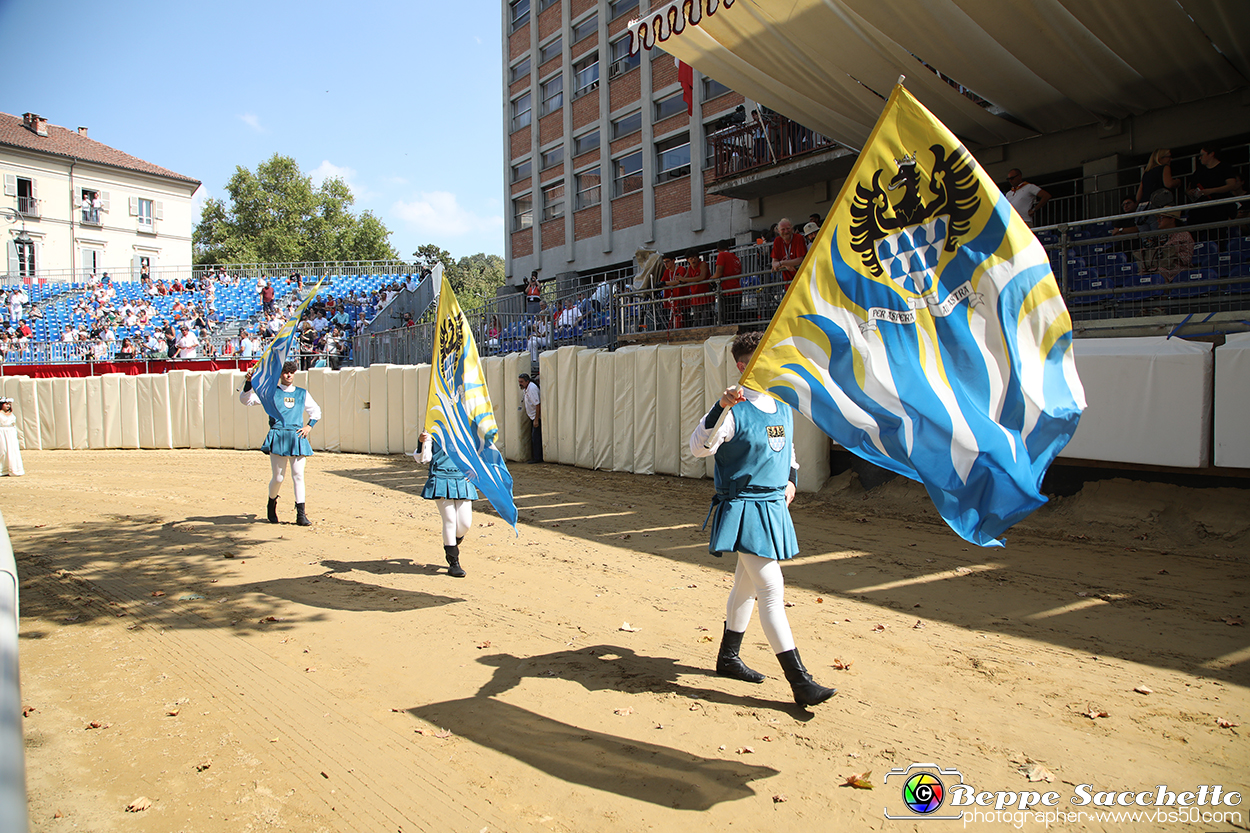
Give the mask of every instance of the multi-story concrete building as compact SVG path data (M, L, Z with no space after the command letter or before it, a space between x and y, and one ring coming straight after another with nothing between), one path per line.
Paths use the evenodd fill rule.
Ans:
M674 59L660 53L630 54L627 24L638 12L639 0L503 0L506 176L508 212L507 260L510 284L519 285L536 269L544 281L565 273L590 273L628 264L639 247L663 251L710 247L719 239L748 233L754 221L746 201L707 194L706 172L711 163L707 134L750 106L741 95L695 72L685 92Z
M192 262L191 234L194 221L192 196L201 183L88 138L86 126L73 130L48 124L47 119L31 112L19 117L0 112L0 170L4 178L0 209L4 210L7 276L9 280L47 279L58 280L80 279L94 271L137 276L145 266L155 273L160 264L186 266Z

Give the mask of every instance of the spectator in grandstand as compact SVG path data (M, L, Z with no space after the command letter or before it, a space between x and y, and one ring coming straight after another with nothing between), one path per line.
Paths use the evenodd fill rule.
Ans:
M809 223L816 225L818 231L822 223L821 215L818 213L813 213L809 215Z
M429 476L422 492L422 498L435 501L441 518L444 547L449 576L460 578L466 575L459 561L459 546L472 525L472 501L478 498L478 492L464 474L446 453L438 439L423 430L418 436L419 448L413 453L417 460L428 465Z
M78 339L77 332L70 327L67 323L64 328L60 339L62 343L75 343Z
M261 347L259 337L250 333L244 329L240 329L239 338L239 352L242 358L251 358L259 355Z
M682 281L686 286L687 303L690 317L690 326L704 327L713 325L714 307L714 297L710 294L713 288L710 282L711 270L697 249L693 248L687 251L685 265L678 270Z
M29 339L33 334L33 330L26 319L22 319L17 329L19 335ZM35 312L32 309L32 314Z
M197 349L200 344L200 338L194 333L189 325L183 324L181 327L181 334L176 341L177 353L177 358L188 359L192 359L197 357Z
M527 417L531 423L531 459L527 462L534 463L543 463L543 455L540 392L538 386L532 379L530 374L519 374L519 384L522 392L523 406Z
M571 298L566 298L557 320L557 338L571 338L577 325L581 322L583 315Z
M89 343L89 356L91 361L103 361L107 359L109 350L107 343L101 339L95 339Z
M321 417L321 409L306 390L294 386L294 376L298 367L294 361L287 361L282 365L280 381L273 392L273 400L266 409L270 416L271 427L260 450L270 456L272 474L268 494L267 518L270 523L279 523L276 507L281 485L289 464L297 514L296 525L310 526L305 509L304 467L306 459L312 455L313 451L307 439L312 428ZM243 405L261 405L262 401L252 389L252 377L256 370L255 365L247 371L240 400Z
M1172 154L1170 149L1162 148L1153 152L1143 170L1142 178L1136 193L1136 200L1138 208L1162 208L1176 203L1174 190L1182 184L1180 180L1173 177L1171 166Z
M538 312L531 326L531 330L527 345L531 356L531 365L536 368L539 363L539 350L551 347L551 331L552 323L546 302L542 301Z
M721 324L736 324L740 318L740 303L741 299L740 280L742 269L740 259L732 251L734 241L730 238L718 241L715 267L711 275L712 280L716 282L721 292Z
M1217 149L1212 145L1204 145L1199 152L1195 172L1190 181L1188 194L1192 201L1200 203L1230 197L1236 189L1236 175L1232 167L1219 160ZM1188 212L1188 225L1197 225L1231 219L1237 210L1234 203L1216 206L1192 206ZM1214 234L1211 230L1203 230L1198 234L1202 239L1215 238L1222 239L1227 236L1227 229L1217 229Z
M819 231L820 227L819 225L813 222L809 222L804 226L803 233L805 243L809 248L814 241Z
M1157 273L1163 276L1166 282L1171 283L1178 274L1191 266L1194 247L1194 237L1187 231L1177 228L1181 215L1180 210L1159 214L1159 233L1154 245L1133 254L1141 272L1147 274Z
M128 337L123 339L120 347L116 355L116 359L121 360L130 360L135 359L137 355L135 345L131 338Z
M184 283L178 278L176 276L170 287L171 292L175 292L179 293L185 291Z
M610 282L605 278L601 283L597 285L591 296L591 305L594 312L598 313L603 311L609 307L613 289Z
M525 289L527 307L527 313L532 314L538 314L541 302L541 289L538 279L538 270L532 272Z
M97 225L101 223L101 212L103 207L102 200L98 191L92 194L92 210L91 215L92 217L91 222Z
M785 217L777 222L777 236L773 241L771 253L771 266L776 282L770 292L769 305L775 307L788 287L807 252L806 242L801 235L795 234L792 222Z
M1013 168L1008 173L1007 179L1010 187L1006 194L1008 201L1022 218L1028 226L1032 227L1043 206L1050 200L1051 196L1048 192L1036 185L1024 179L1019 169Z
M686 289L680 278L676 264L676 257L672 254L667 253L662 256L660 282L663 287L662 294L662 307L667 327L673 329L683 327L684 299Z
M485 345L487 349L492 352L499 348L499 340L501 329L498 317L497 315L492 315L487 329L485 335Z

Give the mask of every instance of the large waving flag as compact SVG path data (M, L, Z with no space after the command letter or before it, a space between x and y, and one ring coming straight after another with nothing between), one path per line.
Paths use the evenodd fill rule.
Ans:
M798 409L838 443L873 463L923 483L944 520L961 536L978 545L1001 545L998 536L1047 500L1039 491L1044 472L1073 434L1086 401L1073 359L1071 321L1040 243L960 142L900 85L896 87L821 231L744 374L743 384L766 392Z
M502 455L495 446L498 430L479 355L470 327L446 278L442 278L438 301L434 350L425 426L427 431L438 438L443 449L475 487L485 494L500 516L516 529L517 513L512 493L513 481Z
M317 295L322 283L321 278L301 303L294 315L285 323L257 360L257 371L253 375L252 383L263 408L270 417L280 420L283 416L277 412L273 400L273 394L280 380L282 366L287 359L295 337L295 333L301 317L306 308Z

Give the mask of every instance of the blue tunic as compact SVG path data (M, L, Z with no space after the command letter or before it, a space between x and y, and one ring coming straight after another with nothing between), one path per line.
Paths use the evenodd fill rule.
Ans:
M429 466L429 476L422 493L423 498L432 499L477 500L478 495L477 491L443 449L436 437L432 444L432 457Z
M785 489L791 469L793 429L793 413L788 405L778 402L776 413L766 414L748 402L733 407L734 436L719 446L715 454L714 479L716 490L710 514L711 530L709 548L710 553L743 552L779 560L793 558L799 551L792 520L785 502Z
M292 457L305 457L313 455L313 451L307 439L297 434L304 423L304 411L306 390L298 387L286 392L279 387L274 390L271 407L265 409L269 415L270 429L261 448L263 453Z

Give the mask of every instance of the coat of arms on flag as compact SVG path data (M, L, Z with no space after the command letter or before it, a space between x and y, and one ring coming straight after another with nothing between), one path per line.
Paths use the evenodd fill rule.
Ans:
M767 392L798 409L841 445L873 463L922 482L947 523L970 542L992 546L1006 529L1046 501L1039 489L1044 472L1074 432L1085 399L1071 351L1071 322L1041 245L964 146L900 85L896 89L743 377L743 383Z

